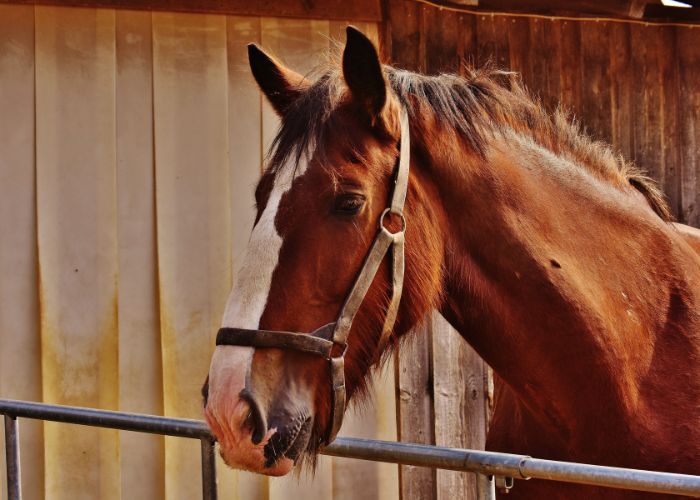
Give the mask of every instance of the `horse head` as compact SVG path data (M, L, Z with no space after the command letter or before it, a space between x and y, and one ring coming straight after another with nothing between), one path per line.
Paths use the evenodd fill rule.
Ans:
M281 127L269 153L269 162L256 190L257 215L242 267L232 288L204 391L206 417L220 444L222 455L228 465L270 475L284 475L304 457L314 457L321 446L333 438L349 400L365 394L368 377L401 335L410 329L438 300L442 277L444 213L434 201L438 196L416 158L409 158L407 118L402 122L402 102L392 92L375 47L363 34L350 26L340 68L330 68L313 82L285 67L254 46L249 47L250 64L255 79L281 119ZM396 178L403 148L405 168L402 180ZM382 239L383 250L371 250ZM311 351L327 349L324 356Z

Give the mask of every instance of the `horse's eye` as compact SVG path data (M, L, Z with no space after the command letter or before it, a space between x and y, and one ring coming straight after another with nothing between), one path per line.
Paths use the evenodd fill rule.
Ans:
M362 164L363 162L362 158L355 152L351 152L348 156L348 159L350 163L355 164Z
M356 215L362 208L365 202L365 198L362 194L347 193L339 195L335 200L334 205L334 212L341 215Z

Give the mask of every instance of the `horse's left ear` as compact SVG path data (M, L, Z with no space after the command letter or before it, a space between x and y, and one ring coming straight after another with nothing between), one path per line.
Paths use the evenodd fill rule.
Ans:
M353 26L348 26L346 30L347 40L343 55L343 75L354 99L358 101L368 113L372 126L376 123L386 103L387 97L387 85L376 48L373 44L363 33Z
M309 82L301 75L287 68L264 52L254 44L248 44L249 63L254 77L259 86L279 116L284 116L291 105L309 86Z

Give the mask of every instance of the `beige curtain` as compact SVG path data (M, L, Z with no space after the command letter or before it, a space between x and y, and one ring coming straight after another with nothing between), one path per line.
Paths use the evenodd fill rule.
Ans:
M223 307L253 220L253 188L278 121L255 87L247 67L246 44L255 41L304 74L325 58L334 38L342 40L345 22L9 5L0 5L0 397L195 418L201 418L200 386L205 377ZM23 484L26 499L192 499L201 496L198 441L20 420ZM218 464L221 499L388 498L397 497L397 466L323 457L315 477L271 479L231 471ZM389 368L375 388L374 408L348 419L343 434L396 440L393 369ZM372 37L377 38L377 25L355 22Z

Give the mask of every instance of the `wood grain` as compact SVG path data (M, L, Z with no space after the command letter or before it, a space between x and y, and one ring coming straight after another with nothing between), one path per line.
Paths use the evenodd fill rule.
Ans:
M561 26L560 39L561 47L560 98L561 105L565 108L569 110L575 115L580 117L582 110L581 100L582 92L582 87L585 81L581 70L581 27L582 23L574 21L562 21Z
M590 135L598 139L610 141L612 133L612 125L610 117L611 102L610 91L610 70L608 50L609 44L609 22L597 22L581 24L581 36L582 106L580 110L582 121Z
M386 28L385 39L391 49L387 54L388 60L402 68L417 71L421 70L420 46L421 40L421 23L420 19L422 10L418 3L407 0L388 0L387 5L385 23Z
M530 55L529 51L531 46L530 39L530 24L528 18L520 17L513 17L509 19L508 25L507 35L509 51L507 68L519 73L523 81L526 85L531 86L533 78L531 72Z
M433 425L434 419L432 381L433 383L431 344L431 331L428 323L417 328L399 348L396 364L397 416L397 426L399 441L427 444L435 444ZM409 466L399 466L400 498L406 500L418 498L429 500L436 497L436 476L435 469Z
M484 449L486 434L486 398L484 381L486 365L476 353L452 327L435 311L430 320L430 326L432 339L435 434L435 444L441 446L478 449ZM456 493L465 499L476 499L476 476L472 474L437 470L437 499L444 500L455 498Z
M700 71L700 30L685 28L676 28L677 45L677 53L679 69L679 124L681 144L680 165L680 188L681 192L680 209L680 220L686 223L700 228L700 159L697 154L700 149Z
M425 71L429 74L437 74L458 71L460 58L459 49L459 15L454 12L441 12L437 8L429 6L422 6L422 37L425 41Z
M610 95L611 101L610 106L612 145L627 158L631 158L633 141L631 116L632 94L630 86L631 72L631 53L629 25L622 23L610 23L610 40L609 51L611 79L610 84Z
M681 189L680 158L682 149L679 126L679 62L677 57L667 57L666 54L676 54L678 50L674 27L663 26L658 29L657 44L661 47L656 70L660 92L659 99L660 126L657 132L660 145L660 154L664 172L662 187L667 197L672 212L677 219L681 211Z
M491 65L503 69L507 69L510 65L509 42L507 34L509 32L512 19L508 17L481 14L476 16L477 58L477 66Z

